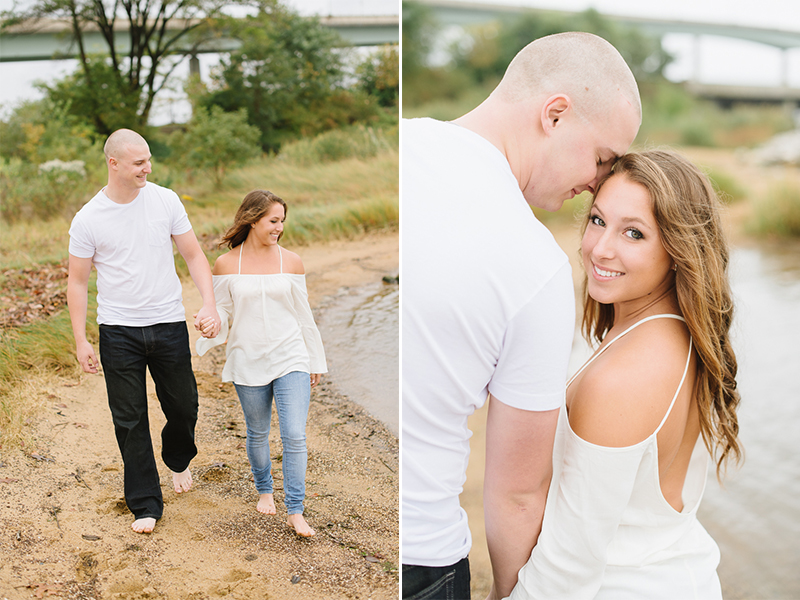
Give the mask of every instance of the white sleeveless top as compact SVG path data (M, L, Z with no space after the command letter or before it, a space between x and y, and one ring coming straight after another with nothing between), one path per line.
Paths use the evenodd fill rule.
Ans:
M553 455L554 470L541 533L530 559L519 572L519 579L510 599L575 600L585 599L630 600L722 599L721 591L716 569L719 562L719 548L695 517L705 488L709 456L700 435L693 451L682 492L683 510L679 513L663 498L659 478L657 435L670 414L687 374L692 348L690 339L689 353L681 381L667 412L656 430L646 439L634 445L620 448L599 446L584 440L572 431L565 406L560 410ZM684 319L676 315L662 314L643 319L620 334L596 354L573 376L568 385L592 362L622 336L643 323L658 318Z
M227 341L226 360L221 380L249 386L266 385L290 372L327 373L323 344L309 305L304 275L282 272L282 252L279 245L280 274L241 274L241 255L244 244L240 244L239 269L238 274L214 275L213 282L217 309L222 322L221 330L215 338L200 338L196 344L197 351L201 356L211 348Z

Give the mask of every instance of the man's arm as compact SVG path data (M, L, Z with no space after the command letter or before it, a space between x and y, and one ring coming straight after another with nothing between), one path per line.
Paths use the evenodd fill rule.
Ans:
M193 229L183 234L172 236L179 251L186 263L192 278L202 297L203 305L195 316L195 328L200 331L203 337L212 338L220 332L221 320L217 311L213 287L211 270L208 262L197 240ZM212 323L203 327L203 321L212 318Z
M88 307L88 282L92 266L92 258L78 258L70 253L69 261L67 296L68 307L76 346L76 354L84 372L97 374L99 362L92 346L86 338L86 322Z
M489 597L503 598L509 595L517 581L519 570L529 559L540 532L552 471L552 453L559 410L538 412L522 410L508 406L490 395L486 431L486 454L484 488L484 508L487 543L493 570L494 584Z

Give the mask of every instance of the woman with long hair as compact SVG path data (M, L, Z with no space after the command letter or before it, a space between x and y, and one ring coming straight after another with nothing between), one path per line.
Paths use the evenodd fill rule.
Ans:
M307 455L305 431L310 399L310 389L318 384L322 373L327 372L324 350L308 301L303 264L299 256L279 246L287 211L286 202L269 191L255 190L246 195L235 216L234 222L219 244L231 249L218 258L213 269L214 290L223 328L215 338L198 340L197 347L200 356L212 347L227 342L226 360L221 379L234 383L245 417L247 432L246 448L259 498L256 509L267 515L277 514L273 493L269 439L272 404L276 404L283 447L282 462L287 523L302 537L311 537L315 532L303 517Z
M624 155L597 188L583 226L581 253L586 272L583 320L584 336L600 344L592 357L567 383L566 405L559 416L553 460L554 471L540 537L511 595L511 599L631 599L722 598L717 571L719 548L695 517L707 479L707 461L713 456L719 478L729 458L741 459L736 410L740 401L735 382L737 363L729 338L733 308L727 272L729 254L720 218L721 205L707 177L692 163L670 150L655 150Z

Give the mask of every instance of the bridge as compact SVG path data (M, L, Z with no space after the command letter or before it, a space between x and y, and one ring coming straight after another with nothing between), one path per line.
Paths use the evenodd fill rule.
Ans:
M661 36L671 33L682 33L694 36L693 63L693 73L687 84L687 89L700 96L714 100L724 105L734 102L800 103L800 89L788 85L788 50L800 47L800 31L796 31L673 19L652 19L603 13L604 17L624 25L636 27L653 36ZM771 87L708 85L699 82L699 67L701 60L701 50L698 41L703 34L749 41L766 45L781 50L781 85ZM493 20L509 19L524 12L534 12L564 16L575 16L575 12L533 8L529 6L496 4L458 0L416 0L431 8L440 23L458 25L466 27Z
M78 54L77 45L72 36L72 30L68 22L60 20L41 20L35 26L21 25L9 28L0 35L0 62L33 61L76 58ZM379 15L375 16L328 16L319 18L321 23L339 33L345 42L353 46L372 46L390 43L395 44L399 42L399 17L395 15ZM214 53L230 51L239 47L239 41L232 39L216 39L204 43L197 48L182 48L177 52L185 52L195 55L199 53ZM84 37L84 43L87 53L108 53L108 47L100 31L87 27ZM126 27L121 24L115 35L117 51L126 54L131 43ZM186 23L176 19L172 26L182 28Z

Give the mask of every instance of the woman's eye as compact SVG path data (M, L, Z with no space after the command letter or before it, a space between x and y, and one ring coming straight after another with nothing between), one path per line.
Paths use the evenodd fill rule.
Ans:
M590 223L602 227L606 226L605 225L604 221L598 216L593 214L590 218Z
M638 230L634 228L630 228L632 229L629 229L624 233L633 239L639 240L644 238L643 234Z

